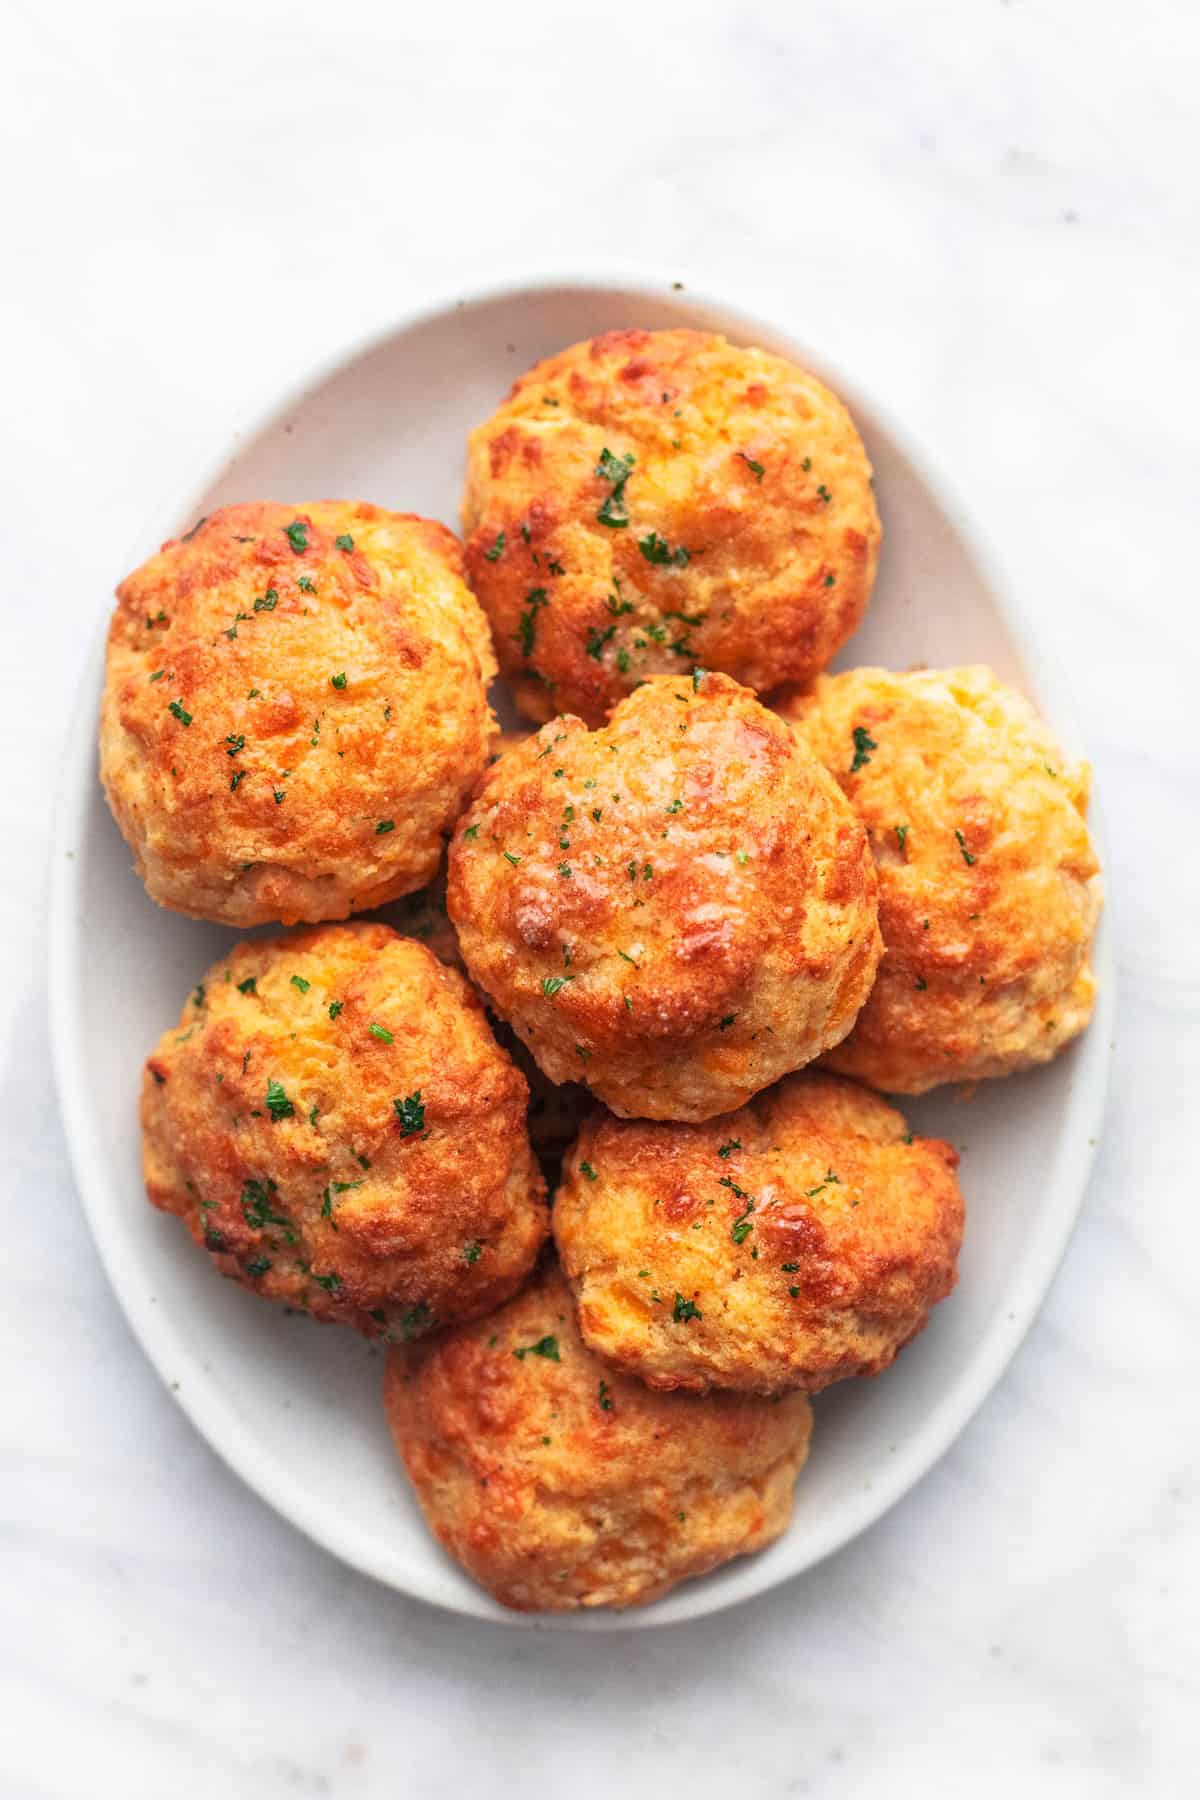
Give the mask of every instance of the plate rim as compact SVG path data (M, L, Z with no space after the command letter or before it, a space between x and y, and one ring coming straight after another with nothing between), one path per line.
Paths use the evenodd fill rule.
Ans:
M109 1182L88 1101L88 1080L80 1040L70 1027L80 948L76 917L82 896L77 846L99 787L95 763L96 704L103 678L106 613L77 682L75 715L66 737L51 834L48 921L48 1015L53 1071L73 1179L105 1273L139 1346L169 1394L219 1457L260 1499L328 1553L394 1591L456 1615L530 1629L615 1630L658 1627L717 1613L799 1577L885 1516L945 1454L998 1383L1041 1310L1082 1208L1107 1100L1116 999L1111 895L1107 888L1093 958L1099 986L1086 1039L1087 1075L1072 1083L1058 1140L1053 1182L1003 1306L1009 1318L993 1317L939 1404L863 1493L838 1511L789 1569L769 1571L753 1556L726 1566L720 1584L686 1583L646 1609L522 1615L500 1607L482 1590L446 1593L436 1583L405 1585L333 1521L310 1518L299 1495L280 1483L274 1462L259 1453L252 1429L208 1388L185 1340L141 1288L125 1280L104 1204ZM609 261L593 267L523 266L420 291L410 306L357 329L324 355L298 355L289 374L263 383L256 402L242 412L221 458L196 458L191 475L172 484L143 519L128 566L143 556L155 522L186 519L244 449L304 397L350 364L437 318L478 305L566 291L634 294L648 302L670 298L737 319L755 332L799 344L803 326L697 281L643 265ZM868 410L960 533L1035 678L1039 711L1083 754L1071 689L1054 643L1048 641L995 544L929 447L871 387ZM834 359L814 345L812 359L835 390L854 400L859 388ZM1104 873L1109 868L1103 806L1093 797L1088 820ZM168 1371L195 1368L200 1379L176 1382ZM431 1568L443 1555L430 1537Z

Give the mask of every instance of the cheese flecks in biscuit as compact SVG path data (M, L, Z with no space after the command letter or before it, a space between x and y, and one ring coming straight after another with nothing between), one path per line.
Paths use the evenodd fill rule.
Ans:
M807 1455L812 1416L807 1399L797 1392L776 1402L738 1395L687 1396L657 1393L609 1367L586 1348L576 1331L570 1294L552 1257L529 1286L492 1317L391 1352L384 1397L392 1433L432 1533L475 1579L506 1606L527 1611L642 1604L778 1537L790 1519L795 1478Z
M100 735L101 774L110 804L152 899L177 911L236 925L334 919L381 905L430 881L457 815L486 762L493 726L485 688L495 669L486 622L465 584L458 540L441 524L355 502L326 502L290 507L265 502L222 508L153 556L121 584L109 635Z
M897 673L870 667L824 678L780 706L802 739L837 780L867 831L878 872L884 956L874 988L853 1030L827 1057L828 1065L891 1093L919 1093L944 1082L1000 1076L1049 1060L1086 1027L1096 991L1089 957L1101 904L1099 865L1086 822L1089 769L1067 757L1028 702L982 666Z
M842 1039L870 989L880 951L873 867L861 828L832 781L781 721L727 676L654 677L618 706L608 727L591 733L578 718L557 718L499 760L484 777L451 845L447 901L467 970L553 1082L581 1081L621 1115L700 1119L728 1110Z
M553 1211L554 1234L577 1304L582 1337L596 1353L655 1387L703 1392L712 1387L759 1393L818 1390L837 1380L884 1370L953 1287L964 1216L954 1149L942 1141L915 1137L900 1114L870 1090L834 1076L806 1072L787 1078L740 1109L701 1125L620 1121L596 1110L568 1155Z
M500 663L522 710L537 721L571 711L593 724L646 677L704 667L726 672L759 692L807 679L824 667L859 624L870 597L881 535L869 462L845 405L811 374L764 350L737 348L718 335L690 330L623 330L572 346L523 375L499 409L470 439L464 516L468 577L492 623Z
M482 1007L464 978L423 947L378 923L321 926L283 939L241 942L207 972L145 1065L141 1109L145 1182L151 1203L178 1216L223 1273L266 1297L379 1336L407 1339L451 1320L483 1314L508 1297L530 1271L548 1229L543 1183L533 1157L525 1124L526 1083L490 1034Z

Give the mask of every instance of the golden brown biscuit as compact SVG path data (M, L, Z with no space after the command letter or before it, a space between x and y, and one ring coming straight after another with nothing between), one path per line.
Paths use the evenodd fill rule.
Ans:
M553 1259L547 1259L536 1281L490 1318L391 1353L384 1393L389 1423L431 1531L472 1576L506 1606L528 1611L642 1604L780 1536L791 1515L794 1480L807 1455L812 1415L806 1397L795 1393L777 1403L734 1395L660 1395L612 1370L588 1351L577 1334L569 1292Z
M209 971L145 1065L142 1101L145 1181L153 1205L179 1215L222 1272L264 1295L372 1334L412 1336L433 1326L486 1312L509 1296L531 1269L548 1228L543 1186L525 1133L525 1081L492 1038L479 1002L465 980L420 945L377 923L360 922L238 944Z
M914 1138L901 1115L868 1090L832 1076L804 1073L786 1079L739 1110L699 1126L620 1121L596 1109L567 1158L552 1214L555 1239L578 1306L580 1328L589 1348L656 1388L705 1392L710 1386L770 1395L798 1387L814 1392L848 1376L879 1373L926 1323L930 1308L953 1289L964 1214L953 1147L939 1140Z
M852 1033L827 1057L828 1065L892 1093L920 1093L942 1082L1004 1075L1050 1059L1088 1024L1096 988L1088 959L1101 903L1098 860L1085 823L1089 782L1088 765L1069 761L1027 701L982 666L897 673L870 667L823 679L782 707L802 737L839 782L867 829L879 874L881 924L886 950L874 989Z
M167 544L121 584L110 630L100 737L101 774L112 809L152 898L176 910L237 925L346 917L417 888L433 877L447 835L486 760L493 724L484 690L495 669L485 619L462 581L461 547L441 524L351 501L293 507L259 503L223 508Z
M869 462L849 414L838 398L806 371L764 350L735 348L719 335L687 330L624 330L578 344L539 364L516 383L507 401L470 438L464 517L468 577L491 620L501 664L522 710L537 721L571 711L593 724L643 679L663 672L688 674L695 664L722 671L759 691L807 679L824 667L861 621L871 592L880 538Z
M579 1078L621 1115L700 1119L728 1110L843 1037L870 989L880 951L872 863L860 828L834 784L781 722L727 676L697 675L653 678L618 706L609 727L590 733L578 718L557 718L489 769L451 847L447 901L467 969L554 1082Z

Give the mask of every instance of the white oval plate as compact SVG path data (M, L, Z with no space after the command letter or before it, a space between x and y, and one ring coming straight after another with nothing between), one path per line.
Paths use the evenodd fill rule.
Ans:
M379 1397L380 1362L354 1334L287 1316L215 1275L176 1222L153 1211L143 1198L137 1106L141 1062L202 970L221 953L232 934L158 910L145 896L103 798L96 773L95 724L103 657L98 641L69 752L56 846L51 919L51 1026L61 1102L77 1180L107 1272L143 1347L205 1438L267 1502L345 1562L408 1594L468 1615L581 1630L659 1624L700 1616L767 1589L817 1562L879 1517L939 1458L997 1380L1035 1314L1064 1248L1079 1205L1104 1102L1114 981L1106 927L1096 948L1101 998L1089 1033L1048 1069L981 1087L968 1105L949 1090L910 1106L914 1122L965 1147L962 1171L969 1216L958 1291L883 1379L844 1384L819 1399L812 1457L798 1484L793 1526L776 1545L638 1611L533 1620L501 1610L445 1557L427 1534L388 1440ZM987 662L1038 701L1071 750L1079 750L1068 702L1034 625L925 457L919 462L875 402L784 327L647 277L549 280L481 290L420 311L310 380L268 415L189 503L150 521L138 557L222 502L355 497L456 522L467 429L491 412L515 376L545 354L614 326L702 326L779 351L814 369L848 400L873 460L886 537L870 616L840 663ZM94 596L97 627L108 620L109 596Z

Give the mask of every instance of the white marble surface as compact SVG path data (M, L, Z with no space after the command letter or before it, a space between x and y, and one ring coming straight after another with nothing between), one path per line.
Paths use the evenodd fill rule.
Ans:
M4 384L0 411L3 824L9 851L0 899L6 1294L1 1316L0 1794L8 1796L293 1796L629 1794L1150 1798L1194 1794L1200 1741L1197 1510L1197 1092L1200 1010L1196 572L1197 14L1188 6L829 0L603 5L207 4L0 3ZM96 1260L73 1189L51 1088L44 1017L44 867L61 736L83 650L150 501L212 455L260 389L462 270L525 256L586 264L597 255L639 258L780 305L944 452L986 519L1010 523L1053 636L1072 665L1111 837L1122 990L1113 1100L1083 1219L1045 1310L1005 1380L943 1464L879 1526L816 1572L743 1609L676 1631L591 1639L514 1635L432 1614L343 1571L255 1501L196 1437L134 1345Z

